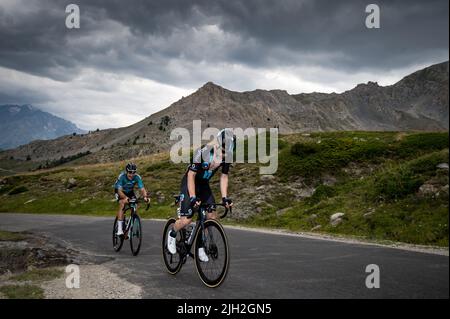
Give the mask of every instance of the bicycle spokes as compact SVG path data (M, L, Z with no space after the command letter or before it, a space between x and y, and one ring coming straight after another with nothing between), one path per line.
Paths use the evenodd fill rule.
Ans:
M198 249L202 247L205 249L205 252L208 257L208 261L201 261L197 255L196 256L196 263L197 269L201 278L205 284L211 287L216 287L221 284L227 273L229 261L227 240L221 226L216 221L209 221L205 223L205 227L202 235L198 239L203 238L203 241L199 240L196 244L196 254L198 253Z
M181 238L180 231L177 237L177 252L172 255L169 251L167 247L167 241L168 235L172 229L176 219L170 219L166 224L163 234L162 244L162 248L163 258L166 266L169 273L173 275L179 272L183 264L183 257L180 252L184 248L179 245Z

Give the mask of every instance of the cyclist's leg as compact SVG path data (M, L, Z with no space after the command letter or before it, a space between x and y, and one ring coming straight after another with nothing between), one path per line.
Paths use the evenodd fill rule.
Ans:
M127 198L122 199L117 196L119 204L119 210L117 214L118 222L119 222L118 227L118 234L123 234L123 233L125 230L126 225L124 223L124 208L127 203L129 198L131 198L135 197L134 191L130 193L124 193L126 197ZM117 189L116 192L117 194Z
M174 225L174 229L172 229L176 232L190 224L194 213L190 205L190 197L188 191L187 184L187 180L186 176L184 176L182 182L180 192L180 203L181 207L180 212L180 217L176 222Z
M130 200L133 199L137 199L136 193L134 191L130 191L132 192L126 194L126 195ZM136 201L136 209L137 209L139 205L138 204Z
M116 189L115 192L116 199L119 204L119 209L116 215L117 215L118 223L117 234L122 236L124 227L123 222L124 218L124 214L123 210L126 203L127 203L127 199L122 199L120 198L118 193Z
M125 205L126 201L126 200L120 198L119 194L118 193L117 189L115 189L115 196L116 200L119 204L119 209L116 215L118 219L119 220L123 220L123 209Z
M208 204L211 205L215 203L215 201L214 196L210 187L209 184L203 184L201 190L199 193L199 197L202 203ZM204 238L205 237L201 236L199 245L198 254L200 261L204 262L208 262L210 258L206 255ZM212 207L212 210L207 211L207 219L216 219L215 208L216 207ZM208 229L205 229L204 234L206 236L211 236L211 235L208 231Z
M180 193L180 200L181 202L180 217L174 224L172 230L168 232L167 243L168 249L171 254L176 254L176 242L177 232L185 227L192 222L193 211L190 205L189 196L187 186L187 180L186 175L182 181Z
M208 183L202 190L201 195L201 199L202 203L206 203L207 204L212 205L215 203L215 199L212 191ZM207 219L217 219L217 216L215 206L213 206L210 211L207 212Z

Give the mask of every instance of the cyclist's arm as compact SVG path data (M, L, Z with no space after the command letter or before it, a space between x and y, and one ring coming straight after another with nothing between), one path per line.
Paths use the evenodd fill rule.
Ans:
M148 198L148 194L145 188L143 187L144 188L140 188L141 193L144 198Z
M227 197L228 181L228 174L222 173L221 172L220 181L220 189L222 197L222 198Z
M196 196L195 187L195 180L196 172L189 170L187 174L187 180L188 192L190 197Z
M135 177L137 180L137 185L139 189L140 190L143 197L145 198L149 197L148 196L147 192L144 186L144 184L140 175L136 175L136 177Z

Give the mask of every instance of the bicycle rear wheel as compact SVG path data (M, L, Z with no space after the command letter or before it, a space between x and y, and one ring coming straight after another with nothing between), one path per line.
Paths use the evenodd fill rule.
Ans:
M164 228L162 242L162 253L165 264L169 273L173 275L177 274L181 269L183 264L182 261L185 256L181 256L179 249L177 249L177 253L173 255L170 253L167 247L167 237L169 233L172 229L176 221L173 217L167 221L167 222ZM178 232L177 239L177 247L181 236L180 233L182 232Z
M142 227L141 223L140 218L138 215L134 214L132 218L133 218L132 225L129 232L130 244L130 246L133 256L137 256L140 250L141 245L142 241Z
M214 220L207 220L204 224L204 228L203 233L200 226L196 234L194 249L195 263L198 274L205 285L212 288L218 287L224 280L227 274L229 266L229 253L227 237L221 224ZM198 249L202 247L205 249L206 254L208 257L208 262L202 262L198 257Z
M123 244L124 238L123 236L119 236L117 235L118 223L118 218L116 217L114 222L112 238L113 242L113 249L117 252L121 250Z

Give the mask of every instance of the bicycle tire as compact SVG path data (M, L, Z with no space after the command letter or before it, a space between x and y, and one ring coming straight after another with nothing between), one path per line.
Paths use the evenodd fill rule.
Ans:
M172 255L168 250L167 245L167 240L168 232L172 229L173 225L176 221L173 217L167 221L167 222L164 228L162 240L162 254L164 262L169 273L173 275L177 274L181 269L183 264L182 261L183 258L178 250L176 254Z
M117 236L118 218L116 217L114 222L113 229L112 239L113 241L113 249L117 252L119 252L123 246L124 238L123 236Z
M208 231L204 245L205 251L209 259L209 262L203 262L199 259L198 250L201 246L202 242L199 236L201 236L201 227L198 228L195 236L194 249L194 256L197 273L204 284L210 288L214 288L220 286L226 277L229 267L229 254L228 241L224 230L221 224L215 220L207 220L204 224L204 229ZM217 274L213 275L207 271L209 265L212 267L216 265L217 262ZM217 244L222 244L220 249ZM217 233L216 237L213 233Z
M142 226L139 215L133 214L133 219L131 228L129 231L130 246L131 250L133 256L137 256L140 250L142 242ZM136 238L138 242L134 243L134 241Z

